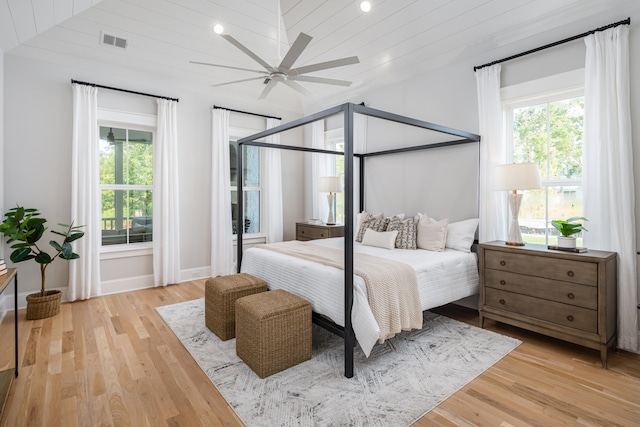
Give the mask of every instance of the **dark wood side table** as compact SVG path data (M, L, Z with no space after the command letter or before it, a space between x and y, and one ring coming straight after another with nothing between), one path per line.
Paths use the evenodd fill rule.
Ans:
M0 276L0 294L2 294L13 279L14 285L14 323L15 345L15 368L12 370L11 368L1 371L0 372L0 414L2 414L14 376L18 378L18 296L18 277L16 268L9 268L6 274Z

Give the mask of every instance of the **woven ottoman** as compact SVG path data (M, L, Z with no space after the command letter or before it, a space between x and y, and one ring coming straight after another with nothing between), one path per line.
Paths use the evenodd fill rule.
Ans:
M261 379L310 359L312 354L312 340L311 323L312 313L311 304L302 298L283 290L275 290L249 296L236 300L236 353Z
M236 336L235 312L235 306L236 300L243 297L261 292L267 291L267 283L263 280L245 273L217 277L208 279L205 285L205 323L208 328L218 336L221 340L225 341Z

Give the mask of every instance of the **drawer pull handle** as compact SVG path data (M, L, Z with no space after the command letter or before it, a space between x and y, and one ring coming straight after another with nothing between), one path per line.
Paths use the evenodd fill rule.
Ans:
M303 230L301 230L300 233L303 234L306 232Z
M500 280L500 284L503 285L507 284L506 283L505 280Z
M506 302L504 299L501 299L499 300L500 304L504 305Z
M503 260L499 262L501 263L500 264L501 266L505 266L506 264L507 263Z
M568 321L574 321L574 317L572 315L568 315L567 318Z
M567 275L570 277L574 277L574 272L570 270L570 271L567 272Z
M569 299L574 299L575 297L573 293L568 293L567 296Z
M321 237L324 237L324 234L321 233Z

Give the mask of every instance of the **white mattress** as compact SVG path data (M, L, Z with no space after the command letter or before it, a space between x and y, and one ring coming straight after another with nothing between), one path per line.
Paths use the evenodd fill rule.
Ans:
M263 279L267 282L269 289L284 289L310 301L314 311L328 317L338 325L344 326L344 271L331 267L268 250L257 248L250 248L243 255L241 271ZM443 252L398 249L390 250L372 247L354 243L354 251L381 257L406 263L415 269L417 277L422 310L433 308L477 293L479 280L476 254L447 249ZM354 275L354 301L352 313L352 325L358 342L367 356L378 340L380 331L368 304L366 287L361 276ZM343 238L313 240L309 243L343 249Z

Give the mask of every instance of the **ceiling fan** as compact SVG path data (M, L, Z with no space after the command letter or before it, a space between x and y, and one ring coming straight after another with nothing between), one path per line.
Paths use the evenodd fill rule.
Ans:
M305 95L312 95L309 91L297 82L301 81L334 85L349 87L352 82L343 80L311 76L305 75L312 72L359 63L358 57L354 56L308 65L296 68L292 68L295 62L300 56L312 39L312 37L304 33L300 33L285 56L277 67L272 66L231 36L226 34L221 36L231 43L262 66L266 70L256 70L237 67L193 61L190 63L251 72L262 74L260 76L213 85L214 87L254 80L264 80L265 87L258 99L264 99L273 88L280 82Z

